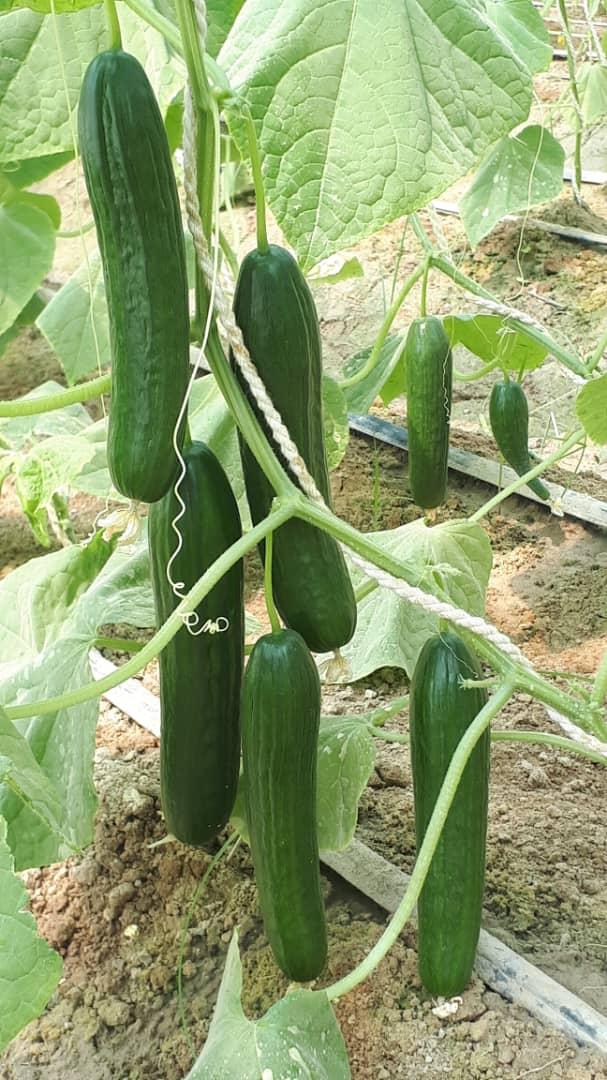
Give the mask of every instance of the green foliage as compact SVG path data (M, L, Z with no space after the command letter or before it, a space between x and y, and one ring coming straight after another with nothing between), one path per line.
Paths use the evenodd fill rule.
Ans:
M15 162L7 162L2 166L5 175L16 188L27 188L43 180L53 172L67 164L73 159L74 155L72 149L61 152Z
M100 626L108 622L127 622L144 628L155 625L145 538L132 549L120 547L114 552L98 533L86 546L71 546L24 564L0 582L0 703L35 701L62 694L92 680L88 655ZM63 793L65 812L60 825L72 848L82 848L91 842L95 801L92 772L98 702L93 700L70 709L16 723L49 781ZM48 864L64 857L71 851L55 832L6 786L0 792L0 812L8 821L8 836L18 869Z
M403 343L402 335L396 334L388 337L380 351L378 359L371 372L358 382L344 389L348 410L353 413L367 414L376 397L380 394L386 403L406 390L406 373L404 351L401 347ZM371 345L351 357L344 366L343 372L344 378L350 378L361 370L369 359L372 350Z
M499 33L508 40L512 47L533 74L548 70L552 57L552 48L548 31L540 10L537 9L527 0L485 0L485 7L488 19Z
M336 381L323 374L322 383L323 417L324 436L328 468L330 472L339 465L345 454L349 439L349 430L346 399L343 392Z
M582 113L585 125L589 127L601 122L607 114L607 70L604 66L594 63L588 63L580 66L578 74L578 86L581 99Z
M515 135L502 138L492 150L477 172L470 187L460 202L462 218L470 243L475 247L505 215L527 209L556 197L562 189L564 150L560 143L544 128L538 125L530 125Z
M455 11L449 0L439 0L430 7L418 0L392 0L379 5L373 0L342 0L332 5L330 19L315 0L249 0L218 57L236 90L244 95L252 109L263 156L268 201L305 269L399 217L425 204L470 169L495 140L526 119L531 101L531 74L510 43L488 25L483 11L469 0L461 0ZM235 134L244 151L244 132L236 124Z
M69 384L73 384L93 370L101 370L110 364L110 342L104 282L101 261L96 251L74 273L55 295L37 320L37 325L59 358Z
M317 806L317 821L319 848L327 851L342 850L350 843L356 827L359 801L373 770L375 759L374 741L364 717L354 716L322 716L321 720L318 745Z
M223 44L235 19L243 5L244 0L207 0L207 10L208 32L206 47L209 54L215 58Z
M579 392L576 399L576 413L588 436L596 443L602 445L607 444L607 373L586 383Z
M246 1018L241 1004L242 970L238 945L238 936L235 931L229 947L223 976L207 1040L201 1053L186 1080L265 1080L270 1076L275 1080L349 1080L350 1074L345 1046L331 1006L324 992L298 989L278 1001L260 1020L252 1021Z
M430 527L421 519L396 529L369 535L380 545L403 562L407 569L407 581L473 614L481 615L484 610L484 598L492 562L491 547L485 532L477 525L457 520ZM341 651L350 666L349 682L363 678L381 667L393 666L402 668L411 676L418 655L427 637L438 629L438 619L417 606L404 601L391 591L376 589L359 603L357 628L353 640ZM367 580L360 572L353 570L355 588Z
M485 362L497 359L500 368L517 372L533 370L541 365L548 355L548 350L520 330L513 330L501 316L486 314L463 314L445 317L444 322L446 332L453 346L461 345Z
M37 933L34 918L26 909L27 895L21 881L14 872L14 864L10 849L6 841L7 829L6 822L0 817L0 938L2 945L0 956L0 1052L22 1028L41 1013L58 984L63 968L61 959Z
M52 265L55 247L55 229L47 213L38 206L21 199L13 199L10 203L0 204L0 334L10 329L22 310L28 303Z

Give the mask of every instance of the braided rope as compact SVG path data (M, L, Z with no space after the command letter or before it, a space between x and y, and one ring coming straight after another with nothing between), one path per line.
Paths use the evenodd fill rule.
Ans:
M308 470L279 413L273 404L249 354L239 327L236 322L228 296L217 280L217 274L202 227L197 189L196 160L196 120L190 84L186 86L183 131L184 177L187 219L200 269L210 291L214 289L215 309L239 369L276 443L303 491L314 502L325 505L324 500ZM349 550L342 544L351 562L382 587L393 591L405 599L486 639L529 670L533 670L533 665L508 637L482 618L470 614L425 592L382 570ZM574 739L607 755L604 744L582 732L565 717L552 710L548 710L552 719ZM195 0L196 10L203 0Z

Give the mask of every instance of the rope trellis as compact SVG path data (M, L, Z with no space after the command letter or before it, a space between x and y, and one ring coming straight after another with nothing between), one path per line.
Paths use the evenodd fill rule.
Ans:
M199 267L214 301L215 310L238 367L283 457L302 490L315 503L326 505L278 411L274 406L252 361L233 313L230 301L217 279L217 269L210 252L202 226L197 188L196 159L196 120L191 88L188 84L185 95L183 140L186 213ZM378 568L341 544L342 548L350 561L381 587L391 590L404 599L489 641L528 670L533 670L533 665L507 636L481 617L474 616ZM568 735L582 744L607 756L605 744L581 731L565 717L551 709L547 709L550 716ZM195 0L197 24L206 28L206 6L203 0Z

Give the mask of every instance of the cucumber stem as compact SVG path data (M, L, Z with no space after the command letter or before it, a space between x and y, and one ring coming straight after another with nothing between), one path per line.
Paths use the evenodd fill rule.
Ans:
M250 108L246 106L244 110L252 174L255 193L256 209L256 238L258 251L262 254L268 253L268 246L265 196L260 153L254 121Z
M265 601L271 627L272 633L278 633L281 628L280 619L275 605L273 593L272 578L273 540L273 531L268 533L265 541L264 560L264 589Z
M424 270L421 287L420 308L420 314L423 319L427 316L427 294L430 265L430 260L426 258L424 265Z
M602 657L594 682L591 694L591 700L601 707L604 704L607 697L607 649Z
M5 418L36 415L61 409L73 404L88 401L109 392L111 387L111 374L105 374L83 383L48 395L25 399L7 400L0 400L0 418Z
M522 730L501 729L503 730L491 730L491 742L518 742L541 745L546 745L572 753L607 767L607 756L584 746L576 741L550 733ZM408 734L384 730L369 724L369 733L374 737L389 742L408 745L410 740Z
M105 14L108 26L109 38L109 48L112 50L119 50L122 46L121 30L116 7L115 0L104 0L104 6Z
M369 977L397 940L411 915L424 883L450 808L457 791L461 777L470 756L479 739L513 694L515 684L507 679L496 691L478 714L462 737L452 758L439 794L405 894L377 943L353 971L324 990L329 1000L334 1001L353 989Z
M426 259L408 276L386 313L370 354L366 362L360 370L354 374L339 381L340 388L344 389L357 384L365 379L374 369L379 360L379 357L393 323L406 297L425 272Z
M547 467L559 461L563 458L584 439L585 435L583 427L575 430L563 444L543 460L496 494L467 519L471 524L477 523L491 511L507 498L518 491L531 480L541 475Z
M464 382L470 382L478 380L490 373L498 366L498 360L495 358L493 359L474 371L469 373L462 373L455 370L453 372L454 379Z
M157 656L183 625L183 616L192 613L229 569L254 548L273 530L294 516L296 508L304 497L299 495L287 499L276 501L274 507L266 518L228 548L221 555L187 593L163 625L135 656L100 680L95 680L57 697L21 705L5 707L5 713L11 721L31 716L47 715L99 697L108 690L137 674Z
M95 639L94 644L94 648L133 653L137 653L143 648L144 642L138 640L116 637L118 638L101 636Z

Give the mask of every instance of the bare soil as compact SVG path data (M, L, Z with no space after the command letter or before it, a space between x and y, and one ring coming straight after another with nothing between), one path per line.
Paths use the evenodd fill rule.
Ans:
M156 740L108 704L101 703L95 776L99 800L94 844L84 857L24 875L40 930L65 959L64 978L43 1017L31 1024L0 1059L3 1080L173 1080L185 1076L206 1035L231 933L238 925L243 956L245 1009L252 1016L263 1013L286 987L265 943L247 848L220 864L193 908L189 931L182 929L212 852L191 851L178 844L149 846L163 837ZM502 742L493 747L486 908L486 927L607 1015L607 771L567 753ZM395 948L369 981L337 1005L355 1080L517 1078L530 1075L571 1080L607 1079L607 1064L542 1026L475 980L452 1018L439 1020L416 975L415 930L408 926ZM495 552L488 598L488 616L515 639L540 668L590 674L607 644L607 542L604 534L515 497L485 521ZM471 255L457 218L434 219L456 263L492 290L540 319L554 335L584 353L589 353L607 324L606 254L512 225L501 226ZM381 321L403 228L399 222L357 248L365 279L317 290L327 368L336 375L349 355L371 342ZM353 437L344 462L332 476L336 510L361 529L392 528L419 515L407 491L405 455L372 441ZM377 765L360 807L359 835L366 843L406 870L414 860L411 776L406 749L378 742ZM341 976L361 958L380 934L386 918L375 906L328 872L324 877L331 955L322 984ZM36 332L25 331L0 366L0 396L17 396L46 378L60 376L55 362ZM547 363L528 380L537 446L542 446L551 407L560 432L570 420L575 383L556 363ZM386 669L353 687L326 687L324 712L358 712L387 702L407 687L403 672ZM465 446L491 452L483 421L491 381L457 385L454 438ZM0 513L0 574L41 552L32 539L8 483L3 492ZM438 518L467 516L490 496L489 488L452 473L448 500ZM542 709L520 694L500 717L499 727L553 730ZM472 310L475 306L444 278L432 277L428 299L433 312ZM606 457L597 452L584 458L588 486L605 498ZM585 191L596 228L606 231L607 203L602 188ZM581 220L567 193L542 215L556 221ZM75 242L64 242L55 276L62 281L79 260ZM77 530L85 536L97 510L92 502L75 503ZM417 244L408 232L399 272L400 281L420 257ZM248 607L262 617L258 570L251 561ZM72 208L77 186L69 169L59 182L59 196ZM417 295L412 295L397 319L401 328L417 313ZM238 210L243 236L251 235L252 210ZM182 993L177 992L176 975L182 936L184 952ZM398 401L377 413L399 419L403 407ZM144 679L153 688L156 673L150 668ZM79 213L89 215L78 191ZM404 715L393 726L406 731Z

